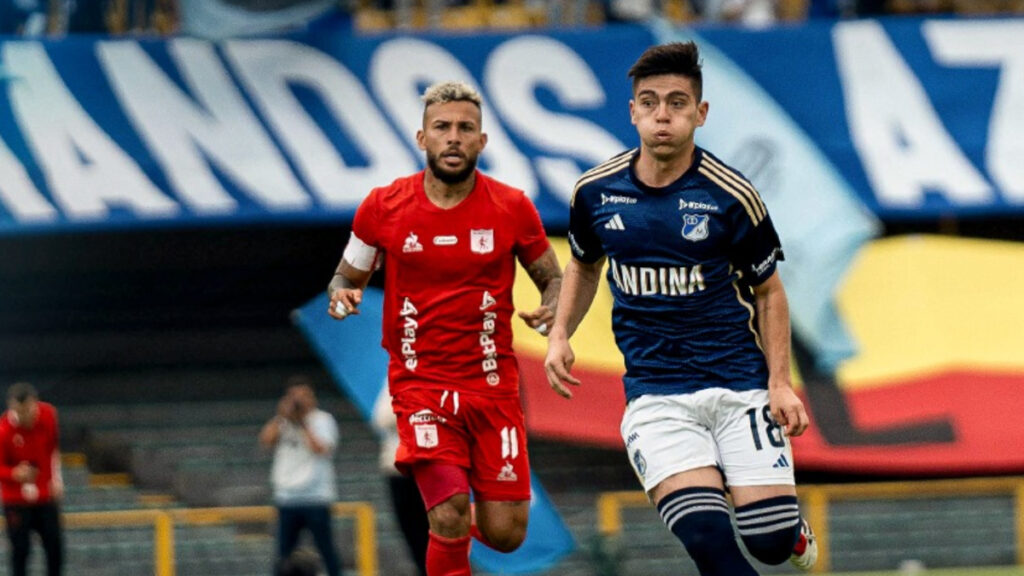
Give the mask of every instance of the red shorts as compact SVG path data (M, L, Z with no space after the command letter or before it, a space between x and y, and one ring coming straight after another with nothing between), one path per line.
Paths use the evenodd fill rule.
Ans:
M405 474L415 465L429 462L451 464L468 470L470 485L476 499L494 501L523 501L531 498L529 465L523 412L518 397L494 397L462 392L422 389L401 391L392 400L397 419L400 443L396 456L396 467Z

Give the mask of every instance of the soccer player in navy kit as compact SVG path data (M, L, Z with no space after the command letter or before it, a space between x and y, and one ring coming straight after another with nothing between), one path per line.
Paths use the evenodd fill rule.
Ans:
M629 114L642 142L639 149L625 151L582 175L571 200L569 238L573 256L564 273L559 306L550 334L545 368L551 386L564 397L573 396L568 387L581 384L570 372L574 359L569 339L591 306L606 259L613 298L613 331L626 363L625 383L627 405L620 428L631 464L666 525L684 545L702 575L745 576L758 574L737 546L725 490L731 494L739 535L751 556L770 565L790 560L801 569L810 569L818 555L813 533L798 512L789 436L800 435L809 424L808 415L790 383L790 333L787 297L775 266L784 257L776 231L758 193L743 176L694 143L694 132L705 123L709 104L702 100L702 75L698 47L691 42L650 47L628 71L634 85Z

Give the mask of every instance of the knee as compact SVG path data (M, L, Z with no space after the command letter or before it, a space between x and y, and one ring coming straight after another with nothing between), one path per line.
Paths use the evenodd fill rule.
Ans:
M470 526L470 519L468 503L468 497L465 505L460 505L462 500L456 497L439 504L427 512L431 531L447 538L459 538L469 534Z
M758 560L769 565L781 564L791 557L795 540L793 531L786 531L780 531L754 536L743 535L741 537L749 553Z
M490 546L500 552L507 553L518 549L525 539L526 531L526 526L516 523L499 530L493 530L484 534Z
M748 551L753 557L766 564L773 565L784 563L792 555L794 546L799 536L800 517L795 497L786 496L760 501L736 509L737 526L741 538Z
M724 514L706 514L685 520L677 533L689 554L694 558L713 557L719 555L724 547L735 540L735 536L728 515Z

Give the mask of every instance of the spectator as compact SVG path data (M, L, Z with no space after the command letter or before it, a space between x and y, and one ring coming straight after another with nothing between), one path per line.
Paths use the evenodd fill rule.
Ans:
M297 548L289 557L281 561L277 570L277 576L318 576L319 572L319 563L315 552L305 548Z
M63 539L58 502L63 497L63 484L60 459L57 411L53 405L39 400L37 392L29 383L20 382L8 388L7 399L8 410L0 418L0 486L8 535L11 545L11 573L15 576L25 576L31 549L31 531L38 534L45 552L48 576L57 576L62 573L63 555Z
M278 403L276 414L264 425L259 435L260 443L266 448L275 447L271 477L274 501L278 511L277 562L278 568L290 558L304 528L309 531L326 567L328 576L341 576L341 562L334 541L330 506L337 497L333 463L333 456L339 437L336 420L329 414L318 408L313 386L306 377L296 376L289 379L285 393Z
M751 27L763 27L771 25L778 19L778 9L777 0L692 0L699 16L706 21L733 23Z

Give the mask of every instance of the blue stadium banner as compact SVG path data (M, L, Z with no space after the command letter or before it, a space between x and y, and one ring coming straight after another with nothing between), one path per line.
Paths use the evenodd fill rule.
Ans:
M367 420L371 419L375 402L386 384L387 354L380 346L383 296L379 290L371 288L365 291L359 315L350 316L342 323L334 320L327 315L328 298L325 294L315 297L293 313L293 320L300 329L335 381L344 391ZM477 543L471 550L471 559L486 571L498 574L529 574L547 570L576 548L574 539L544 490L536 474L531 474L532 499L527 537L520 549L508 554L499 553Z
M413 139L421 117L420 91L431 82L457 78L479 86L485 100L484 124L491 138L480 165L493 175L527 190L550 228L565 228L567 199L579 174L637 141L627 113L630 92L625 70L646 47L666 37L654 26L626 25L587 30L541 30L527 34L499 33L353 36L348 22L340 19L286 35L217 41L192 38L136 39L70 36L59 39L0 38L0 234L76 229L347 220L370 189L423 166ZM1024 206L1024 95L1024 75L1018 73L1024 27L1022 19L900 20L819 22L756 31L716 28L694 30L704 46L728 60L789 122L864 208L883 218L932 218L940 215L1019 214ZM751 117L722 114L715 104L733 96L710 88L704 92L712 110L700 137L725 136L750 124ZM820 189L803 191L811 203Z

